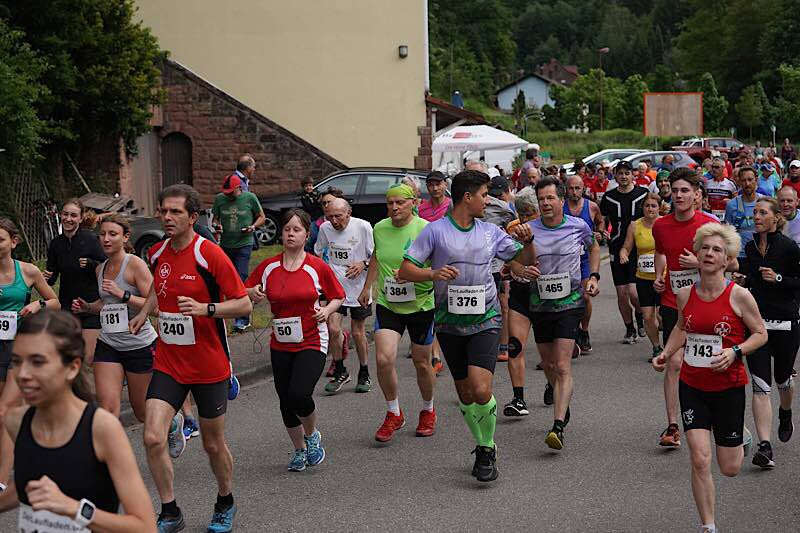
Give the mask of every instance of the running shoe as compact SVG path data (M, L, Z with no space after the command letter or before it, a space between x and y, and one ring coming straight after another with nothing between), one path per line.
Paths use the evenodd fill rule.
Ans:
M577 359L578 358L580 354L580 350L577 344L574 344L573 346L573 350L571 358L573 359Z
M394 432L402 428L405 424L405 419L401 409L400 415L396 415L388 410L384 421L376 433L375 436L376 441L383 442L389 442L393 437Z
M199 428L197 421L193 418L188 416L184 418L183 432L187 441L192 437L197 437L200 435Z
M316 466L322 463L327 455L321 444L321 433L319 430L315 430L311 436L304 436L304 440L306 445L306 459L308 466Z
M793 368L791 374L792 377L797 377L797 373L796 369Z
M207 529L207 533L228 533L233 531L233 522L237 509L235 504L234 504L224 511L220 512L215 510L212 516L212 520Z
M473 469L474 474L478 481L484 482L488 482L496 480L499 474L496 465L496 456L497 448L495 444L495 448L491 448L483 446L477 446L473 452L476 456L475 465Z
M769 441L763 441L758 444L758 449L754 454L752 461L753 464L763 469L770 469L775 467L775 463L773 459L773 452Z
M325 386L325 392L332 394L338 393L346 383L350 382L351 378L348 371L346 369L340 373L334 375L330 382Z
M326 377L333 377L335 374L335 359L334 361L332 357L331 359L331 363L326 372Z
M545 405L553 405L554 401L554 390L552 385L548 382L546 385L544 392L543 401Z
M792 420L792 414L791 410L786 410L779 408L778 412L779 414L779 418L778 437L781 442L788 442L792 436L794 427Z
M652 351L652 355L648 358L648 362L651 363L653 359L654 359L660 355L663 350L664 349L660 346L653 346Z
M645 338L647 334L646 335L646 331L643 325L639 325L637 328L637 334L639 338Z
M508 362L509 358L508 352L506 351L500 351L502 352L498 352L497 358L497 362Z
M184 423L184 417L179 411L172 419L169 432L167 438L169 450L169 454L173 459L177 459L183 452L186 446L186 438L183 431Z
M554 423L553 427L547 435L546 434L545 442L549 448L557 450L561 450L564 446L564 442L563 427L558 425Z
M432 361L433 370L436 375L439 376L443 370L443 363L441 359L439 358L433 358Z
M637 336L636 332L632 325L627 328L625 336L622 341L623 344L635 344Z
M582 355L586 355L592 352L592 348L589 335L589 332L579 328L576 343L578 344L581 354Z
M435 432L435 426L437 418L435 410L429 411L424 409L420 411L418 425L416 429L416 436L421 437L425 437L432 436Z
M172 516L160 514L157 520L157 529L158 533L173 533L181 531L185 529L185 522L182 513L179 508L177 516Z
M240 384L238 379L232 372L229 383L228 396L228 400L231 401L235 400L238 396L240 391Z
M743 446L744 456L748 456L752 446L753 440L752 435L746 425L743 429Z
M539 364L538 362L535 368L536 370L543 371L543 366L542 368L541 361Z
M660 437L659 445L665 447L679 447L681 443L680 442L680 433L678 425L673 423L674 424L669 424L667 428L663 431Z
M360 393L366 393L371 391L371 382L370 377L368 372L362 372L360 369L357 380L357 384L355 388L355 392Z
M298 449L290 454L291 458L288 464L288 470L291 471L296 472L305 471L307 464L307 454L306 450L302 449Z
M514 398L504 406L503 413L506 417L516 417L525 416L529 415L529 411L526 404L524 400L519 398Z

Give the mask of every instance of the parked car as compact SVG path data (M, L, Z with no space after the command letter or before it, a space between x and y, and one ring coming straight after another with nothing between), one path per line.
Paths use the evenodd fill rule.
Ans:
M353 216L366 220L373 225L387 216L385 196L386 190L407 175L415 176L421 183L421 192L424 198L428 196L425 184L426 172L399 168L379 167L358 167L332 173L318 181L313 188L321 194L330 187L341 189L352 206ZM273 196L260 198L266 219L265 223L257 234L260 243L266 245L276 242L283 213L292 208L302 208L298 191Z
M651 151L630 155L622 160L629 162L634 169L638 164L646 160L650 161L652 167L661 164L662 158L667 154L672 155L674 159L673 164L674 168L686 167L691 168L695 168L698 166L697 162L690 157L686 152L680 151Z
M623 159L631 155L645 152L648 150L627 148L613 148L609 149L605 149L585 157L582 160L584 164L593 163L598 163L607 160L610 162ZM561 166L566 170L567 174L572 174L573 172L574 163L568 163Z
M709 138L692 138L682 141L679 146L674 146L673 149L686 152L696 161L701 164L704 159L712 156L713 152L727 153L730 159L737 157L740 151L749 147L742 142L734 138L728 137L713 137Z

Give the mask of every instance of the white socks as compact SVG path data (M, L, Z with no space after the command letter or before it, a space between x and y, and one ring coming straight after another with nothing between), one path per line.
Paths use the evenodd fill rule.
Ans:
M433 403L433 399L429 400L431 401L427 401L423 400L423 410L432 412L434 410Z
M716 533L716 528L714 523L710 524L703 524L701 527L702 533Z
M397 416L401 415L400 414L400 410L398 397L393 400L391 400L387 401L387 410Z

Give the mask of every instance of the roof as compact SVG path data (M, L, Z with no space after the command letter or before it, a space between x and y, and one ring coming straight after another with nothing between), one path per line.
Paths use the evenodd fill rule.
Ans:
M562 85L560 82L553 80L539 74L535 73L531 73L525 75L495 91L496 95L505 90L514 86L527 79L532 77L537 78L543 81L549 85L557 84Z
M427 95L426 98L426 105L437 108L437 115L442 114L454 118L451 122L458 120L465 119L467 124L472 125L488 124L483 115L458 107L446 101ZM438 120L440 126L442 121Z

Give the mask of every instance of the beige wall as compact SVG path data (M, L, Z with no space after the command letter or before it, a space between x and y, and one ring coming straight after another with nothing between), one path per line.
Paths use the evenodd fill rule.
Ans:
M168 50L171 58L244 103L349 166L380 165L412 167L419 143L416 127L425 125L424 0L230 0L136 0L143 23L152 28L162 48ZM397 57L400 44L409 45L409 55L405 60Z

